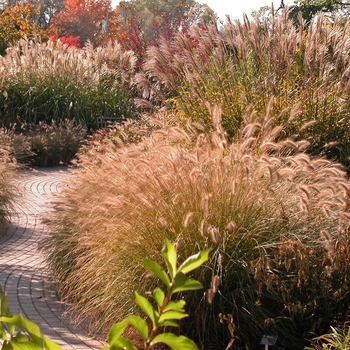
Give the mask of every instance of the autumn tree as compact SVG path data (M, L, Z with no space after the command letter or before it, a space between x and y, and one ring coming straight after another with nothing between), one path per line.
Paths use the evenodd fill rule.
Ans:
M6 6L5 8L0 11L0 54L3 55L6 53L6 49L9 45L14 44L22 37L28 37L26 38L37 37L46 38L47 36L46 32L41 28L39 26L37 22L37 18L40 12L38 7L31 3L17 3L19 4Z
M292 18L295 23L298 23L298 18L299 12L308 24L312 19L317 13L321 12L326 13L333 17L339 14L345 17L349 18L350 1L344 0L297 0L290 8L290 18Z
M131 49L140 55L148 45L157 43L160 37L164 37L169 40L177 31L185 31L193 25L197 25L203 20L209 20L213 17L214 13L212 9L206 5L202 5L193 0L132 0L128 1L121 1L119 5L121 12L122 21L124 25L124 40L122 43L125 49Z
M50 26L51 22L55 15L56 15L61 11L62 11L64 7L63 0L30 0L30 2L38 6L39 10L39 13L37 18L37 22L40 27L44 29L46 29Z
M35 16L32 16L35 21L40 28L45 29L49 26L53 17L63 9L63 0L24 0L23 3L30 3L34 5L36 9L36 13ZM23 2L20 0L0 0L0 11L8 7L20 5Z
M95 46L104 44L107 40L116 38L120 31L121 26L119 18L119 9L111 10L111 0L66 0L64 4L64 9L54 17L50 26L49 31L52 37L57 38L68 38L74 38L78 39L80 46L84 46L88 40ZM104 31L101 30L104 23Z

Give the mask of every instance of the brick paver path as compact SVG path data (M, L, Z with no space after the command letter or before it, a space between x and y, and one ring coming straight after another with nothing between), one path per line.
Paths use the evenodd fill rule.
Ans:
M39 240L46 234L47 230L41 219L50 209L50 201L54 198L54 194L60 191L62 181L68 179L70 173L66 167L51 168L34 170L26 170L21 172L17 182L17 187L19 195L10 214L10 224L1 232L0 243L0 284L7 294L10 311L14 314L21 312L28 318L38 324L44 334L66 349L101 349L103 344L86 336L83 330L72 325L68 316L64 314L65 306L57 300L56 294L48 281L47 274L42 255L37 249Z

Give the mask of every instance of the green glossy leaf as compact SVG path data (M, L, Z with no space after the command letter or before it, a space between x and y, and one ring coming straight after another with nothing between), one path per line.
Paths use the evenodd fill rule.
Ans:
M165 299L165 295L163 291L159 288L157 288L152 292L152 296L156 302L159 307L162 307Z
M0 287L0 292L1 308L0 307L1 316L11 316L13 315L9 312L8 305L8 301L6 295L2 290Z
M156 275L159 279L163 281L167 287L168 289L170 285L170 280L168 276L165 271L164 271L160 265L153 261L148 259L144 259L144 264L148 270L149 270Z
M21 315L17 316L12 316L14 317L18 317L18 323L16 323L17 326L25 330L30 336L30 337L33 341L35 343L41 346L41 348L44 344L44 336L41 331L38 325Z
M174 300L176 301L171 301L165 306L164 310L165 312L171 310L179 311L181 312L185 312L184 305L185 307L186 302L183 300Z
M123 337L120 337L110 348L110 350L138 350L138 348L131 343L131 341Z
M148 340L148 327L146 321L139 316L131 315L120 322L112 326L112 327L108 335L108 341L111 348L116 349L123 341L120 339L124 339L122 335L126 328L131 325L137 329L140 333L144 340Z
M136 301L136 302L151 320L153 324L153 326L157 326L158 317L156 313L156 312L151 304L147 299L136 292L135 291Z
M175 327L179 327L179 324L174 320L166 320L164 321L163 321L161 326L163 327L168 326Z
M132 316L129 316L124 320L127 324L132 326L138 330L142 337L145 342L147 340L149 336L149 332L147 323L144 319L139 316L135 315L130 315Z
M10 341L10 343L13 348L13 350L43 350L43 347L33 342L24 342Z
M6 317L2 317L0 318L0 322L5 322L19 327L27 331L30 337L33 341L35 343L41 346L43 346L43 336L41 332L39 327L33 322L25 318L24 316L20 315L14 315L16 316Z
M172 333L163 333L156 336L151 343L151 347L152 346L158 343L163 343L167 345L173 350L198 350L198 348L196 344L191 340L186 337L182 336L178 336Z
M196 290L201 289L203 288L202 284L198 281L190 278L182 273L178 273L176 276L172 286L171 287L170 292L171 294L184 291Z
M7 340L7 336L3 325L0 321L0 338L3 340Z
M17 336L12 337L11 341L22 342L23 344L23 342L27 343L30 342L30 338L22 333L23 332L19 332L15 335Z
M161 325L163 321L168 320L179 320L184 318L188 316L188 314L182 312L174 311L167 311L169 312L162 313L160 316L158 321L160 325Z
M177 272L182 272L183 274L187 274L187 273L192 271L199 267L209 259L209 256L211 249L209 249L202 252L200 252L189 257L184 261L178 269Z
M174 247L168 239L165 239L165 245L162 252L166 262L171 279L175 279L174 278L176 274L177 254L175 247Z
M5 293L3 291L1 285L0 287L0 298L1 306L0 308L1 316L4 316L4 311L8 309L8 307L4 306L4 301L7 302L7 299Z
M44 337L45 349L48 350L62 350L62 347L53 341L46 337Z
M110 330L107 338L110 345L118 341L118 340L122 335L126 328L127 328L128 324L125 320L113 325Z
M16 325L14 324L10 324L10 323L6 326L8 326L8 328L10 335L14 335L16 331Z
M13 348L11 344L9 343L11 342L4 342L2 345L1 350L13 350Z

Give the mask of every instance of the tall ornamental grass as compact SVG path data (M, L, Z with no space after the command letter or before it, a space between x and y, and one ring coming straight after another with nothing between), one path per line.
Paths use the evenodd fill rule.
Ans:
M11 205L11 203L15 195L15 188L13 182L17 168L16 161L13 156L14 151L5 141L4 143L3 133L0 129L0 231L5 223L6 223ZM1 230L0 233L1 236Z
M73 120L65 120L53 121L49 124L40 121L37 125L29 125L25 133L26 140L30 143L32 154L34 155L27 161L32 165L41 167L54 166L61 164L70 164L76 156L76 155L85 142L87 131L85 127Z
M222 125L232 138L241 124L244 112L250 106L262 114L273 96L275 106L271 115L276 125L283 125L287 136L297 135L300 140L306 139L312 142L309 151L318 154L325 154L332 159L337 159L347 165L350 153L348 140L350 135L349 75L350 63L350 21L341 22L339 17L330 23L328 19L319 13L309 25L300 17L298 28L289 18L287 9L274 14L273 9L270 15L258 15L253 18L233 21L228 18L222 27L218 28L215 24L192 28L188 35L179 33L172 41L162 40L158 47L149 47L142 71L136 75L134 81L141 96L138 103L145 108L165 107L173 113L175 119L185 124L189 118L194 121L204 120L207 130L211 130L213 126L210 114L205 106L206 102L222 105ZM292 120L280 116L285 109L290 111L299 102L301 114ZM301 128L306 123L314 124L309 129Z
M24 124L20 127L16 125L12 125L8 128L4 127L0 128L0 142L1 148L7 155L10 160L18 165L22 165L27 164L30 160L35 154L32 150L31 143L29 139L25 134L25 129Z
M312 331L321 331L349 305L348 285L349 275L349 184L340 166L322 158L312 158L304 152L309 142L282 138L283 127L273 125L272 99L266 113L247 112L234 140L230 142L221 124L221 107L210 107L215 129L210 133L204 132L205 128L201 123L189 124L186 131L177 127L163 127L137 143L124 144L117 138L96 139L79 157L79 168L66 188L59 196L55 210L49 220L50 236L41 244L62 299L70 302L72 312L77 312L78 320L88 323L92 332L107 331L113 323L134 312L133 291L146 292L155 287L155 280L148 276L142 266L142 258L157 260L166 236L176 245L180 258L210 247L214 249L211 260L193 276L203 283L207 291L186 295L186 304L190 311L190 319L182 324L181 331L191 337L204 349L224 349L229 342L256 350L263 334L277 334L284 349L301 349Z
M61 164L71 164L78 151L85 143L87 131L85 127L73 120L67 120L51 121L50 125L45 122L40 122L36 125L23 123L20 126L15 124L7 128L5 127L0 128L0 144L7 153L9 158L19 166L37 166L41 167L54 166Z
M1 125L7 127L12 123L32 123L57 121L67 119L79 121L90 128L95 128L96 124L95 119L100 117L113 118L132 118L134 114L131 91L129 87L130 80L135 70L136 58L131 51L124 52L117 42L109 42L106 47L93 48L89 43L82 49L67 46L58 41L57 43L50 41L44 43L22 39L18 43L7 50L7 54L0 58L0 117Z

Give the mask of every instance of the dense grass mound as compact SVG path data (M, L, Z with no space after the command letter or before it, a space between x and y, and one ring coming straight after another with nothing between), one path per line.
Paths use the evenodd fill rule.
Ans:
M15 124L8 128L4 127L0 128L0 143L7 151L10 158L22 166L37 166L41 167L52 166L63 164L71 164L79 149L85 142L87 133L86 128L72 120L65 120L53 121L49 124L40 121L37 125L22 123L19 127Z
M30 145L33 155L27 160L29 164L36 166L54 166L62 164L71 164L77 153L80 148L85 142L87 134L86 128L73 120L65 120L53 121L49 124L40 121L37 125L29 125L25 131L25 136Z
M12 200L15 194L15 190L13 184L13 180L15 175L16 169L16 160L12 157L13 151L12 147L7 144L4 140L1 129L0 131L0 230L3 224L4 225L8 217L8 211Z
M275 141L281 136L282 127L274 127L268 111L266 116L259 117L254 113L248 113L234 141L229 142L220 123L220 107L211 108L215 130L207 135L200 124L191 125L187 131L174 127L160 129L140 142L124 145L111 138L96 142L80 156L80 166L68 188L60 194L59 202L49 222L52 234L43 243L52 275L57 279L59 291L63 298L72 302L72 309L79 312L80 320L89 321L92 331L107 331L113 323L134 312L133 291L144 292L154 287L154 280L146 276L142 263L144 256L157 261L165 236L175 243L181 259L208 247L214 248L211 261L197 273L196 277L204 283L208 291L186 296L191 316L181 329L205 348L224 348L231 339L225 325L219 323L219 313L232 314L238 338L234 341L256 348L263 334L278 334L280 341L286 348L301 349L310 331L324 329L349 303L346 279L350 277L347 268L350 260L348 223L349 186L344 173L339 166L321 158L312 158L303 152L308 143L290 139Z

